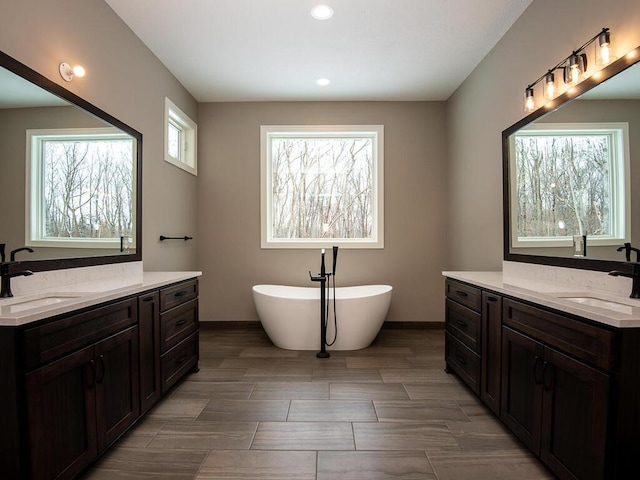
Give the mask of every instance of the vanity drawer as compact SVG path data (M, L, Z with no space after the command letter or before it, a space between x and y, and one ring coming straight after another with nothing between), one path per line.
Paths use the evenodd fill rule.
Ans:
M165 352L177 344L182 340L198 329L198 300L194 299L170 310L160 315L161 352Z
M197 364L198 358L198 332L195 332L161 357L162 385L162 394L166 393L190 368Z
M481 366L480 357L470 349L460 342L448 332L445 332L445 359L449 367L453 369L468 386L477 394L479 394L480 388L480 378Z
M505 298L503 302L503 323L548 345L570 354L594 366L607 370L611 370L614 362L613 353L614 333L610 331L558 314Z
M477 353L480 353L481 337L481 314L471 310L447 298L445 302L446 310L446 330L455 337Z
M163 312L189 301L198 297L198 281L194 279L161 289L160 292L160 311Z
M26 369L30 370L50 361L123 330L137 323L137 298L131 298L77 314L57 319L45 324L25 331L25 347Z
M447 278L446 281L446 296L451 299L477 312L481 312L481 289Z

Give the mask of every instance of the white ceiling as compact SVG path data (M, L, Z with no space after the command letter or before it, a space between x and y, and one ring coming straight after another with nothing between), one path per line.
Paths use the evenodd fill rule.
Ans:
M313 20L309 11L320 0L105 0L111 7L199 102L241 101L364 100L446 100L472 71L533 0L326 0L335 11L333 18L323 21ZM320 88L314 81L325 76L333 83Z

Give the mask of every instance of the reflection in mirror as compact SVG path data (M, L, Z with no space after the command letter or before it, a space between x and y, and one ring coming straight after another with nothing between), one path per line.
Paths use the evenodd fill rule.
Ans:
M54 83L0 52L0 219L0 241L12 249L25 245L32 247L35 252L21 258L26 266L34 271L140 260L140 192L141 134Z
M577 92L569 92L558 98L549 113L543 108L503 132L505 260L584 268L607 271L624 258L616 249L625 242L640 243L640 221L633 222L633 212L639 212L640 189L640 64L636 64L640 47L603 70L599 76L605 80L599 82L593 77L579 85ZM582 244L586 235L586 252Z

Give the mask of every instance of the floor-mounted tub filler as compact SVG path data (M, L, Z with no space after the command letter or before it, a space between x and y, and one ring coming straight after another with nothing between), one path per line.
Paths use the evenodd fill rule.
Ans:
M276 285L255 285L253 289L253 297L261 324L274 345L280 348L291 350L317 350L320 343L319 312L320 289L312 287L300 287ZM338 333L335 343L328 348L332 350L359 350L369 346L380 330L388 312L391 299L392 287L388 285L368 285L364 286L338 287L335 290L335 299L338 327ZM326 318L332 320L334 316L334 289L329 289L329 312ZM327 321L326 339L333 340L335 333L333 321Z

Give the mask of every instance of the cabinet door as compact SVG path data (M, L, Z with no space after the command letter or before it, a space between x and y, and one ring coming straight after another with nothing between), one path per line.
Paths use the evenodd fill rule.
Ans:
M96 404L98 448L101 452L121 435L139 416L140 409L139 395L138 330L136 326L103 340L95 345L96 383Z
M545 364L543 378L544 393L543 398L543 415L541 453L541 459L562 479L574 479L587 480L604 478L605 454L607 434L607 424L609 385L609 376L563 354L548 348L545 351Z
M504 326L502 326L502 383L500 416L522 442L538 456L540 451L542 400L542 372L544 364L544 349L543 345L526 336Z
M26 383L29 441L32 473L32 479L65 479L74 477L97 456L96 431L96 417L94 387L96 377L93 359L93 347L87 347L34 371L26 376Z
M159 302L159 293L155 292L142 296L138 299L139 337L140 391L141 413L145 412L157 402L161 394L161 381L160 354L160 325Z
M501 338L502 330L501 326L502 308L502 299L500 296L482 291L482 298L481 356L482 362L480 396L487 406L496 414L500 415L501 371L501 353L502 345Z

